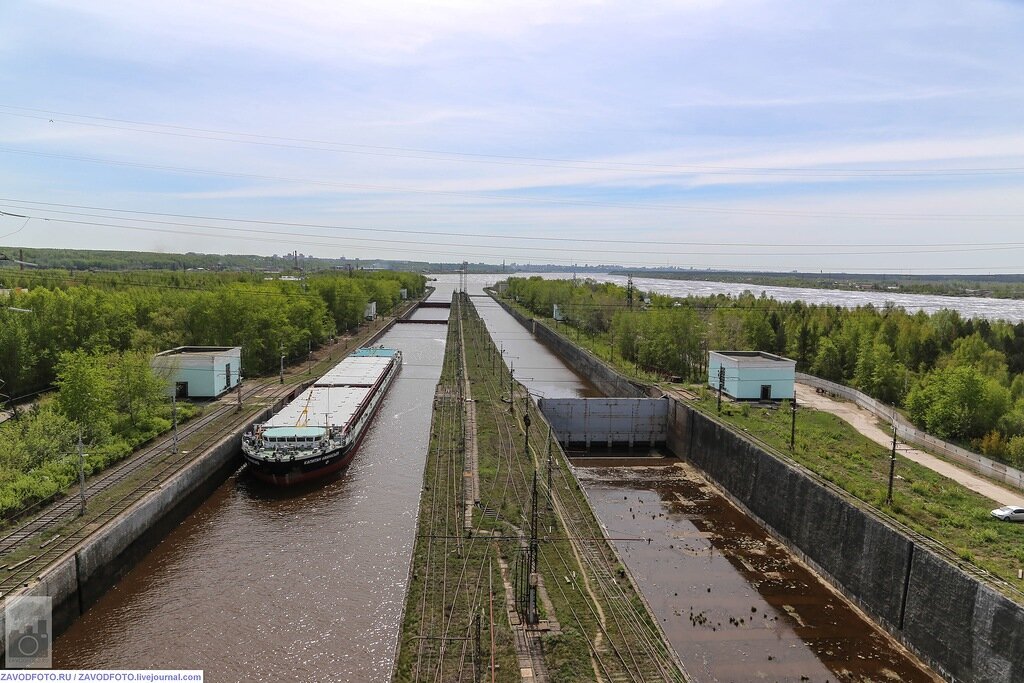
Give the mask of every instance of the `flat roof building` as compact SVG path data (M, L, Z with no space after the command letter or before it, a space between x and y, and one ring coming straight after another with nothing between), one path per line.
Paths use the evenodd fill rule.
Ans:
M215 398L236 387L240 384L241 347L211 346L184 346L157 353L150 363L156 371L169 380L171 389L178 398Z
M793 398L795 389L795 371L796 361L763 351L710 351L708 365L708 385L716 390L721 386L723 393L737 400L750 400L775 401Z

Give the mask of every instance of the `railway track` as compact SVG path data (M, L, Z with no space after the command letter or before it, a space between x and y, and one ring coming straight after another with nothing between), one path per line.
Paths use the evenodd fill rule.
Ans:
M582 656L591 658L585 677L607 682L642 681L684 681L684 676L632 586L613 574L618 561L599 528L563 456L558 464L558 486L541 483L536 505L551 511L542 515L558 540L542 539L538 569L543 578L540 599L546 618L539 627L521 625L519 595L523 580L533 500L532 476L544 470L543 458L557 444L531 434L531 449L523 449L523 410L529 409L536 425L543 423L523 386L514 383L511 397L503 374L486 369L497 365L497 349L468 299L456 298L444 373L436 396L430 468L425 484L418 541L411 592L415 592L416 619L406 618L405 648L415 643L412 663L398 666L394 680L464 682L490 679L480 668L492 655L505 660L491 675L502 681L547 681L548 673L543 635L550 632L558 643L559 624L568 624L585 636ZM464 445L458 434L465 418L464 403L470 387L476 404L477 424L492 430L478 441L481 503L468 536L464 529L463 471ZM497 653L485 642L496 635L501 645ZM471 384L459 375L463 373L473 376ZM563 584L562 578L572 576L571 585Z
M236 431L253 413L244 409L239 413L237 398L220 400L201 416L178 427L178 449L174 450L174 435L161 437L122 461L104 470L86 483L87 510L85 516L80 516L81 503L78 495L69 490L66 496L49 505L39 512L3 531L0 537L0 597L29 584L46 568L143 497L158 488L172 476L226 436ZM288 375L288 383L281 383L275 378L242 384L241 404L257 399L268 405L297 390L304 376L314 377L332 364L335 350L348 351L349 341L345 340L321 351L321 359L314 365L294 368Z

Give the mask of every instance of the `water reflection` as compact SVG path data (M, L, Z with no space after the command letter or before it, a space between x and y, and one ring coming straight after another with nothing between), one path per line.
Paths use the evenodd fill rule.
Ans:
M939 680L914 661L753 522L725 500L692 469L676 464L634 467L579 467L578 472L598 516L613 538L652 539L648 542L616 541L616 545L689 672L700 681L935 681Z
M446 327L431 325L401 325L380 340L403 350L404 366L350 467L332 480L282 492L246 476L233 476L55 643L54 666L92 668L200 668L217 681L268 681L291 680L346 681L387 679L393 657L403 605L430 421L430 407L443 353Z

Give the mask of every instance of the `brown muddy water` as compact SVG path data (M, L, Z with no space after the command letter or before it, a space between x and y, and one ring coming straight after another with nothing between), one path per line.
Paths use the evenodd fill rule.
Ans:
M674 459L647 464L635 459L608 466L614 461L576 458L577 472L601 522L612 537L652 540L615 541L618 549L688 671L696 681L734 682L775 681L833 682L838 681L937 681L941 680L862 615L747 516L729 502L692 467Z
M380 341L403 350L404 366L349 468L331 480L295 489L275 489L243 474L233 476L55 642L54 666L64 668L203 668L211 681L383 681L389 677L400 625L428 440L433 392L439 377L447 328L441 325L398 325Z

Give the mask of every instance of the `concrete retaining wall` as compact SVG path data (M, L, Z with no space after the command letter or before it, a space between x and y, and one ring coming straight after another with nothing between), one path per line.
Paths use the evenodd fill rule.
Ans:
M800 467L777 456L690 407L673 400L668 412L667 441L674 453L692 460L732 498L875 620L950 682L1017 683L1024 680L1024 608L916 539L892 527ZM547 328L521 315L499 300L502 306L578 371L610 396L642 396L648 393ZM836 393L855 390L812 377ZM986 473L998 477L999 467L991 467ZM913 436L904 430L904 439L915 442Z
M943 455L979 473L1020 489L1024 491L1024 472L937 438L917 429L890 406L847 386L802 373L796 373L796 381L842 397L852 401L880 419L891 422L895 419L897 436L905 441Z
M312 380L296 388L269 408L252 417L241 427L189 463L181 470L81 543L63 558L40 574L37 581L5 597L10 599L20 596L49 596L53 601L53 637L62 633L179 523L198 506L239 466L241 437L253 424L264 421L308 386ZM363 344L373 344L393 326L392 320ZM0 654L4 651L3 613L0 609Z
M569 367L592 382L604 395L612 397L649 397L646 388L631 381L608 366L597 357L582 349L544 325L523 315L500 299L493 299L518 321L528 329L544 344L563 359Z
M125 574L172 529L179 523L239 466L241 434L254 423L267 419L276 406L253 417L243 429L225 438L173 476L158 489L147 495L83 542L64 558L40 574L38 581L23 589L18 595L31 596L49 596L53 602L53 632L55 637L63 632Z
M988 683L1011 683L1024 680L1024 608L919 542L866 511L795 464L783 460L694 409L674 401L669 413L669 447L698 465L736 501L803 556L813 566L873 618L949 680Z

